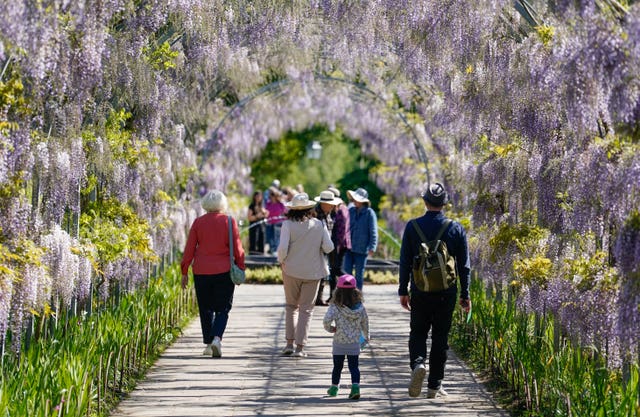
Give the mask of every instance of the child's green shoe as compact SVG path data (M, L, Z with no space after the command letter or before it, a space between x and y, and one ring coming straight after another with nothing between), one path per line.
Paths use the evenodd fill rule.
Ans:
M339 389L338 386L332 385L327 391L327 393L328 395L333 397L337 396L338 390Z
M348 398L350 399L357 400L360 398L360 391L359 384L352 384L351 390Z

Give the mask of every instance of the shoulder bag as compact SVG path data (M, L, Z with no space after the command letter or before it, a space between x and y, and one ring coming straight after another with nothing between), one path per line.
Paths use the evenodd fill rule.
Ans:
M232 229L232 220L231 216L228 216L229 241L230 257L230 266L231 264L230 273L230 277L234 284L239 285L245 282L246 278L245 271L240 268L235 264L234 257L234 251Z

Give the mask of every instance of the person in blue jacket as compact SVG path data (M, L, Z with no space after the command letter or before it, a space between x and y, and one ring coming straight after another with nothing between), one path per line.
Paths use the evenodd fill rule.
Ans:
M377 217L370 205L368 197L368 193L364 188L359 188L354 191L348 189L347 194L352 201L354 205L349 208L350 229L351 243L351 249L346 252L344 259L344 273L355 276L357 288L362 291L364 276L364 270L368 256L372 256L377 247L378 239Z

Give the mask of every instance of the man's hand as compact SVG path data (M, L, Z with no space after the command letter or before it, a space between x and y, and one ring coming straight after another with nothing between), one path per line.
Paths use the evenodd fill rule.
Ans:
M185 289L187 287L188 281L188 275L182 275L182 289Z
M465 313L469 313L469 312L471 308L471 300L469 299L463 299L461 298L459 302L460 306L461 306Z
M402 307L408 311L411 311L410 302L410 297L407 295L401 295L400 298L400 303Z

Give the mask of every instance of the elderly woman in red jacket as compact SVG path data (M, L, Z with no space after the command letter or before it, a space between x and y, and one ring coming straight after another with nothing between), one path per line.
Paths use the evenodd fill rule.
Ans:
M188 282L187 273L191 265L194 276L194 282L204 343L206 347L203 354L214 357L221 357L221 341L227 324L229 311L231 310L235 286L230 277L230 258L229 225L228 216L224 213L227 208L227 197L220 191L214 190L207 193L201 201L201 207L208 212L197 218L193 223L191 227L181 263L182 279L182 287L185 288ZM240 239L236 221L232 218L233 249L235 262L241 269L245 269L245 256Z

